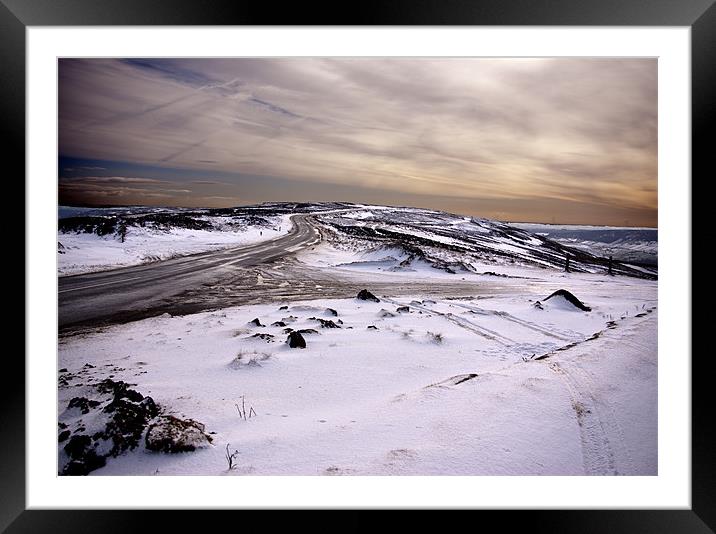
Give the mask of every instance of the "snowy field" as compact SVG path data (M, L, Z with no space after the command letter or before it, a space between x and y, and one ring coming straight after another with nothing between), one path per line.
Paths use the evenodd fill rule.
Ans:
M168 414L202 423L211 441L199 442L195 452L174 454L149 451L141 440L138 448L110 460L91 475L187 475L411 475L655 475L657 463L656 282L624 278L606 281L602 275L560 275L553 288L567 287L593 310L584 313L559 296L536 305L537 298L513 295L466 299L381 298L380 302L346 299L239 307L181 317L158 317L60 341L59 422L71 431L96 425L97 414L83 415L78 407L65 409L74 397L104 402L93 385L107 377L137 385L132 388L154 400ZM306 349L288 347L286 329L305 330ZM228 470L226 446L237 451L234 469ZM60 469L69 459L60 448Z
M289 230L291 213L309 213L323 240L270 263L235 271L217 287L202 285L201 296L236 294L211 311L178 316L166 314L124 324L62 333L58 348L58 473L72 475L657 475L657 267L617 263L612 277L605 258L499 222L418 209L340 204L308 205L273 204L213 212L73 211L64 227L82 230L60 234L60 272L65 274L132 264L272 238ZM374 292L378 301L356 298L363 288ZM124 244L118 238L119 221L129 224ZM571 257L571 272L564 270L566 256Z
M292 226L288 215L269 218L270 226L250 226L239 228L217 225L208 230L174 227L164 228L140 227L130 226L123 242L115 233L100 236L95 233L58 232L58 275L68 275L108 270L116 268L169 259L174 257L237 246L247 245L269 240L287 234Z

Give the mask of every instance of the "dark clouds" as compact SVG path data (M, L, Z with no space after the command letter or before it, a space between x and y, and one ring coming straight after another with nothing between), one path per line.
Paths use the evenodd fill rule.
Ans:
M294 199L288 196L277 197L273 183L284 183L277 193L334 195L330 200L413 204L492 217L588 223L657 225L657 61L651 59L288 59L60 60L60 156L196 171L196 181L177 183L148 184L88 181L85 202L106 191L106 196L152 195L145 203L196 205L199 200L217 206L246 201ZM73 199L82 196L78 182L60 182L60 196L72 189ZM266 176L247 191L240 176ZM205 173L223 173L220 180Z

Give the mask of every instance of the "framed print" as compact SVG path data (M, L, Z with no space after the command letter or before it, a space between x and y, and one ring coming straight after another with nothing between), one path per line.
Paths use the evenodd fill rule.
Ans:
M714 9L708 1L669 6L637 2L562 2L546 7L519 2L367 5L350 18L316 8L272 13L243 4L75 2L2 1L3 106L18 170L26 179L26 360L4 392L3 424L7 435L27 438L4 440L2 527L8 531L121 530L143 519L138 509L520 509L505 521L545 530L709 532L716 520L705 363L691 354L691 167L705 161L705 135L711 107Z

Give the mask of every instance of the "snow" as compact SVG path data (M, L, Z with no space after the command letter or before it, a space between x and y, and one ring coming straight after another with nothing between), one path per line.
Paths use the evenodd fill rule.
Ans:
M238 230L227 228L223 231L211 230L197 230L175 227L165 230L130 226L123 244L117 235L100 236L90 233L58 233L58 275L67 275L106 270L133 265L168 259L173 257L256 243L276 238L289 232L292 226L288 215L270 217L271 227L249 227ZM207 217L204 219L215 223L222 218Z
M59 365L80 376L59 390L59 415L62 419L67 402L110 373L161 404L168 413L202 422L214 439L211 446L191 453L171 454L151 452L142 447L109 461L92 475L557 475L656 475L657 289L656 281L598 275L557 273L535 268L514 267L512 272L533 279L516 281L508 290L495 290L501 279L472 275L482 282L480 295L470 299L379 296L382 302L328 299L289 303L282 311L280 302L239 307L178 317L163 316L60 339ZM593 309L588 313L560 306L544 298L563 286ZM305 335L307 349L289 349L283 327L270 325L283 319L291 329L313 328L320 333ZM382 273L377 270L360 273L369 290L371 279L423 277L423 273ZM238 451L236 468L229 471L224 457L226 445ZM322 328L312 316L343 321L341 328ZM242 401L258 415L243 421L236 410ZM252 337L256 333L273 334L274 342ZM256 316L265 327L248 324ZM404 304L410 313L395 313ZM544 309L535 308L534 300L541 300ZM383 308L396 316L381 317ZM335 308L337 317L325 312Z

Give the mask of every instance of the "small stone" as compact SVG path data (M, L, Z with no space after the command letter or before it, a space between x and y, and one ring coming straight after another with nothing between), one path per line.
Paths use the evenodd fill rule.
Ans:
M298 332L294 332L289 333L286 342L290 348L306 348L306 342L302 335Z

